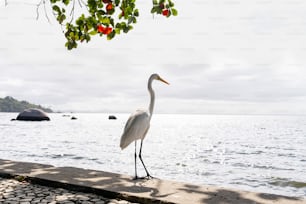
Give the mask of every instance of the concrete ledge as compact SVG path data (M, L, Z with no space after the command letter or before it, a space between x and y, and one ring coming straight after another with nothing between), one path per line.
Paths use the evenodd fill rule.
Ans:
M33 183L49 186L64 188L72 190L98 194L110 198L118 198L127 200L132 202L147 203L155 203L168 204L172 203L185 204L209 203L228 204L275 203L280 204L306 204L306 200L303 198L288 197L263 193L258 193L208 186L200 186L184 183L156 179L148 180L139 180L135 181L129 176L100 171L91 170L69 167L56 167L48 165L24 162L19 162L0 159L0 176L10 178L18 176Z

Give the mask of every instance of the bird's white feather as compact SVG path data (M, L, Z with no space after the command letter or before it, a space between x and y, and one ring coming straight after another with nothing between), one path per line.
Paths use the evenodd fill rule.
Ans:
M137 110L135 113L130 116L125 126L124 131L121 137L120 145L121 149L123 149L127 147L130 143L139 139L144 139L145 136L150 126L150 115L148 111L141 110Z

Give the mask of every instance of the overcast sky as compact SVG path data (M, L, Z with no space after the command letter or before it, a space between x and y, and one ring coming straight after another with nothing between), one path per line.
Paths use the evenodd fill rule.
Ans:
M149 99L146 84L151 73L158 73L171 84L170 86L157 82L153 83L157 98L155 111L159 113L198 113L221 114L306 114L306 0L174 0L180 16L167 19L161 16L154 17L150 14L151 0L137 0L140 11L138 22L130 33L117 36L114 40L108 41L104 38L94 37L90 43L81 44L77 49L69 51L64 47L65 39L61 28L51 16L51 24L47 20L42 9L39 20L36 20L36 0L8 0L9 5L4 7L4 0L0 1L0 97L10 96L49 107L55 110L64 111L133 112L136 108L147 108Z

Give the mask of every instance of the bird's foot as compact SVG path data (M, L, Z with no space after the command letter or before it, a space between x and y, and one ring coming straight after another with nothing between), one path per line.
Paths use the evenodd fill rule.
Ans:
M148 176L140 177L136 176L132 179L135 180L141 180L145 179L149 180L155 178L150 175L146 175Z
M154 179L154 177L148 174L149 175L145 176L145 180L146 179L150 180L148 179Z
M136 175L133 179L133 180L137 180L141 178Z

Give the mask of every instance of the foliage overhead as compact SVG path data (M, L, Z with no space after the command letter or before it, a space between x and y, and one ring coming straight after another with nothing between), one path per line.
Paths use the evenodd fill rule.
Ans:
M122 33L128 33L133 27L132 25L136 23L139 16L139 11L136 7L136 0L86 0L87 2L80 0L50 0L53 12L57 20L61 25L65 25L65 36L67 40L65 46L70 50L77 47L78 42L88 42L91 40L91 36L98 35L102 37L105 36L109 40ZM170 0L152 0L153 7L152 5L151 13L161 15L168 17L177 15L177 11L174 7L174 3ZM74 12L76 1L81 7L84 6L87 10L86 14L82 13L81 15L74 19Z

